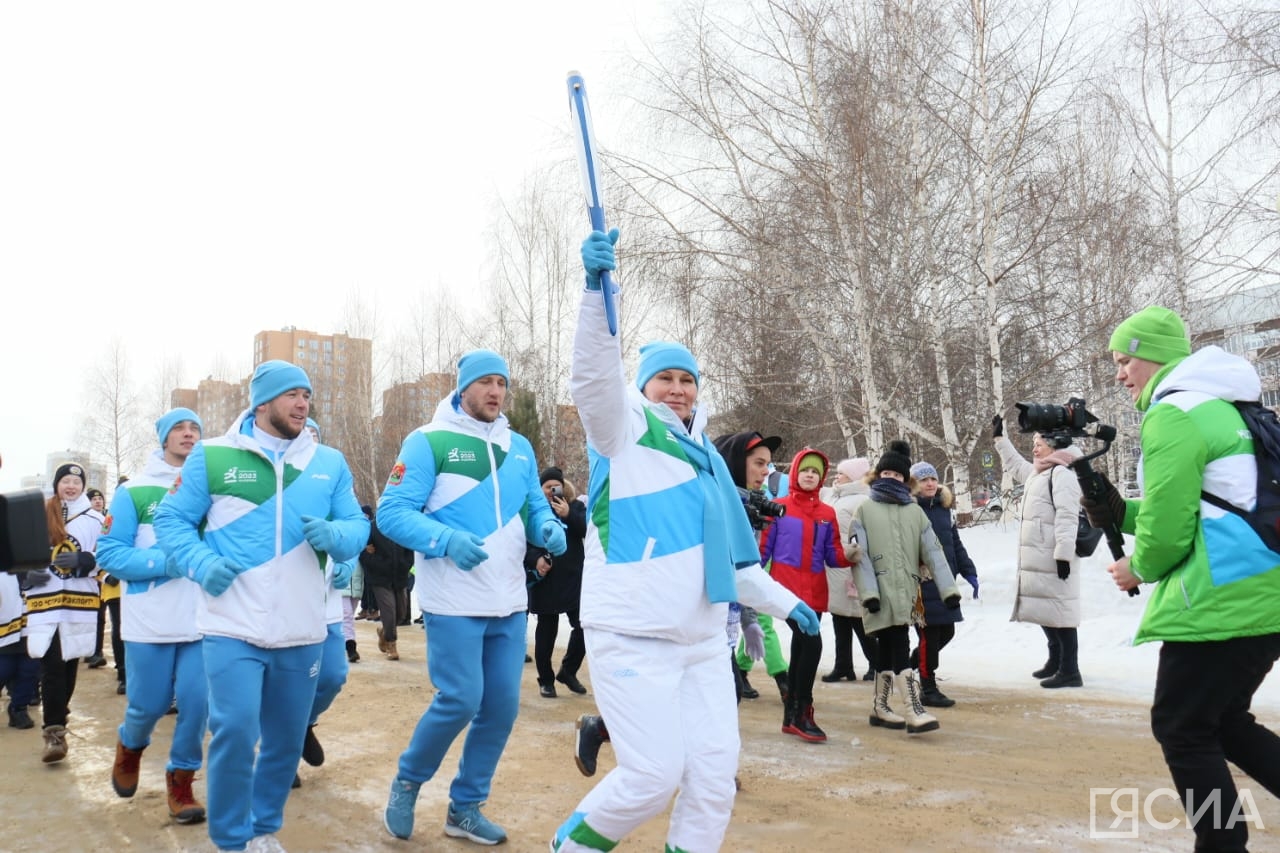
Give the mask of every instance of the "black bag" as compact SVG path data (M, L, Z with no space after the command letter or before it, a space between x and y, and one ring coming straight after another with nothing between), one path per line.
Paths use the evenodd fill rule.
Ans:
M1089 523L1087 515L1081 508L1078 515L1078 523L1075 548L1076 555L1082 557L1089 557L1096 551L1097 547L1103 536L1103 530L1092 527ZM1053 497L1053 481L1051 470L1049 480L1049 493L1051 504L1054 504Z
M1202 491L1201 499L1221 509L1241 517L1246 520L1270 551L1280 554L1280 420L1274 412L1256 401L1233 401L1252 437L1257 471L1255 508L1251 511L1244 510L1215 495Z

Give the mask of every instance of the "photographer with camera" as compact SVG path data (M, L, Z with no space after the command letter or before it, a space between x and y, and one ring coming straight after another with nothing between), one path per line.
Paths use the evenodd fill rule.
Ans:
M1066 430L1033 433L1032 462L1025 459L1003 433L1003 418L997 414L993 419L993 441L1003 467L1016 483L1024 484L1022 518L1019 533L1017 588L1011 620L1041 625L1047 641L1048 655L1045 665L1031 674L1046 688L1080 687L1084 684L1078 666L1078 629L1081 619L1079 560L1076 550L1081 489L1078 478L1068 466L1083 455Z
M560 468L551 466L540 473L541 486L551 508L566 530L567 550L556 558L545 548L530 544L526 548L524 566L529 583L528 592L529 612L536 616L534 656L541 698L556 698L555 682L559 682L576 694L585 694L587 690L576 677L585 657L584 637L579 618L583 562L585 558L584 541L587 529L586 506L576 498L571 484L566 480ZM552 660L561 614L567 614L571 630L566 650L558 670L553 668Z
M1280 797L1280 737L1257 721L1250 709L1253 696L1280 655L1280 561L1242 517L1205 499L1214 496L1245 512L1259 502L1254 441L1233 401L1258 401L1262 389L1257 371L1247 361L1211 345L1192 353L1183 320L1169 309L1152 305L1128 317L1113 332L1108 348L1117 368L1115 377L1145 415L1141 424L1138 475L1144 497L1125 501L1109 482L1099 497L1083 504L1094 526L1112 524L1135 537L1132 553L1107 569L1122 590L1155 583L1134 642L1161 641L1151 718L1153 730L1196 834L1196 850L1244 850L1248 840L1247 820L1212 820L1211 815L1238 816L1240 805L1228 761ZM1221 808L1202 809L1211 800Z

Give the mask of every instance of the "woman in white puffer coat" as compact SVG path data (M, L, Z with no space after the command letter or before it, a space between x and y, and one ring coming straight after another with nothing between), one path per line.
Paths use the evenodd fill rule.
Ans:
M1066 435L1036 433L1033 439L1033 461L1024 459L1003 432L999 416L993 422L994 443L1004 467L1016 482L1024 483L1020 532L1016 596L1011 621L1028 622L1042 626L1048 643L1048 659L1043 667L1032 674L1047 688L1083 686L1078 664L1078 629L1081 619L1079 560L1075 552L1081 492L1076 474L1068 466L1083 454Z

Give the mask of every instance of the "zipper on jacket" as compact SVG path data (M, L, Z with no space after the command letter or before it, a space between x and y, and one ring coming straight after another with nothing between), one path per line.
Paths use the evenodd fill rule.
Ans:
M489 461L494 493L495 533L503 528L501 513L501 493L496 460L493 450L493 444L491 437L493 425L488 423L483 430L483 436L486 446L486 451Z

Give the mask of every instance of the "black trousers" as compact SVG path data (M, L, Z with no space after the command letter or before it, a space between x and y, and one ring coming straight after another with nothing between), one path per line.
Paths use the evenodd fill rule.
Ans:
M566 651L558 671L554 668L552 658L559 627L560 614L542 613L536 615L534 659L540 685L553 685L557 674L575 678L585 657L585 647L584 634L579 621L579 611L575 609L567 612L571 630Z
M1075 675L1079 673L1078 660L1078 629L1073 627L1069 628L1042 627L1048 641L1050 661L1057 661L1059 672L1066 675Z
M1280 655L1280 633L1212 642L1164 642L1160 652L1151 717L1153 734L1160 745L1176 788L1180 791L1190 819L1195 819L1196 851L1245 851L1248 838L1248 824L1242 820L1231 823L1238 809L1238 793L1227 762L1234 764L1274 796L1280 797L1280 737L1257 722L1250 710L1251 699ZM1200 809L1216 791L1221 807Z
M911 653L910 663L911 667L918 670L922 678L930 678L934 677L939 664L939 653L955 636L955 624L926 625L923 629L917 626L916 631L921 643ZM921 660L920 647L924 648L924 660Z
M839 673L853 673L852 639L856 636L863 654L868 662L868 668L874 669L876 657L876 641L865 633L862 618L832 614L835 655L835 663L832 671Z
M74 658L68 661L63 661L60 639L60 632L55 632L49 648L41 660L42 664L41 671L42 714L44 726L59 725L66 726L69 705L76 685L79 658Z
M791 644L787 678L788 682L788 693L797 708L802 710L813 704L813 691L823 647L821 633L810 635L803 632L795 620L788 619L787 624L791 631ZM823 614L818 613L819 621Z
M907 625L892 625L878 631L872 635L877 643L877 659L875 663L875 671L880 672L900 673L909 667L909 659L910 639Z

